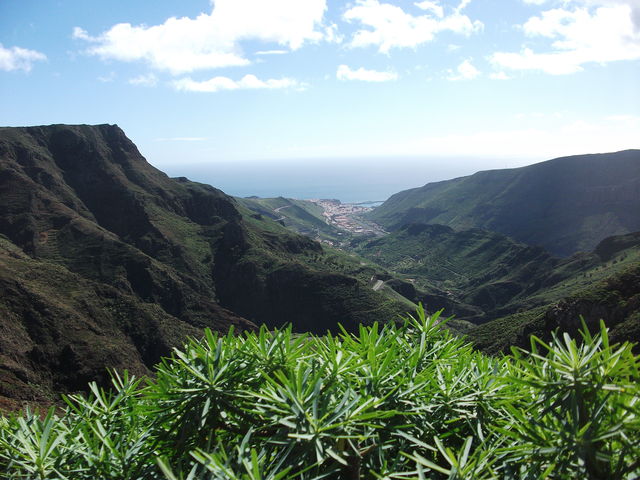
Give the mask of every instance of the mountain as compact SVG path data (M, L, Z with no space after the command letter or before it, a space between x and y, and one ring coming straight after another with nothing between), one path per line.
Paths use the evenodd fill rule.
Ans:
M321 333L337 329L338 321L352 331L357 325L407 312L409 303L372 289L368 283L375 270L341 253L323 248L319 243L290 232L276 222L250 211L218 189L182 178L172 179L149 164L119 127L112 125L85 126L56 125L20 128L0 128L0 328L0 398L32 399L52 391L68 391L83 387L87 380L104 378L105 368L125 368L141 374L189 336L199 335L205 326L223 332L233 326L242 331L263 323L271 327L291 322L295 330Z
M579 333L582 318L592 332L597 331L599 321L603 320L610 330L611 343L628 341L635 342L635 350L640 352L640 261L624 270L573 292L561 299L533 309L516 313L482 324L466 332L477 348L489 353L508 352L513 345L529 349L531 334L548 341L551 337L551 332L558 330L574 335Z
M609 280L640 264L640 232L606 238L591 253L578 253L568 258L555 257L540 247L531 247L494 232L477 229L457 231L445 225L410 224L384 237L352 241L352 248L360 255L386 268L395 279L389 278L386 284L414 302L421 301L429 311L444 309L445 315L455 315L456 319L478 325L518 313L530 312L539 313L539 308L545 308L589 290L598 284ZM468 324L460 329L472 336L475 327Z
M354 251L366 258L376 262L394 273L403 275L419 290L446 297L453 302L449 307L433 299L425 304L429 311L445 308L446 315L455 314L457 318L477 322L483 321L488 313L507 304L515 298L538 290L543 282L542 278L560 262L540 247L531 247L518 243L503 235L478 229L472 229L458 232L445 225L409 224L386 236L377 239L352 242ZM462 305L467 307L466 313L459 310Z
M397 193L369 214L369 218L388 229L396 230L407 224L417 222L446 225L458 230L479 228L504 234L529 245L539 245L556 255L567 256L579 251L590 251L605 237L640 231L640 150L628 150L615 153L563 157L521 168L483 171L470 176L434 183Z
M277 221L291 230L301 234L321 241L326 240L334 242L344 236L345 232L328 223L324 217L322 207L311 201L286 198L282 197L268 198L248 197L250 198L238 198L237 201L247 208L259 214Z
M33 259L4 237L0 236L0 356L0 410L12 410L24 401L45 402L57 397L57 393L85 389L88 381L108 382L109 378L106 367L122 371L126 369L137 376L148 375L154 362L175 347L179 347L186 336L199 336L199 328L166 312L158 305L141 301L137 296L125 293L119 288L78 275L61 265L44 260ZM247 328L247 322L230 314L228 320L237 322Z

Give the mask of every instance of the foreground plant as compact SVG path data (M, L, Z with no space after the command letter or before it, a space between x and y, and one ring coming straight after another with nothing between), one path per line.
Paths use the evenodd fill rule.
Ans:
M294 334L290 328L272 331L263 328L254 333L218 335L208 331L202 341L192 341L158 366L156 379L143 385L136 379L114 375L113 386L108 392L92 384L89 396L70 396L66 411L57 417L51 410L44 418L30 413L0 420L0 470L6 479L232 479L245 480L322 479L437 479L548 478L631 479L640 476L639 363L629 344L610 346L604 324L594 337L585 330L579 342L566 336L554 336L549 344L533 338L531 351L515 350L510 357L491 358L474 351L465 341L450 334L437 314L429 317L422 309L399 324L362 326L357 334L319 337Z
M577 478L610 479L635 478L640 467L640 413L638 392L639 364L628 343L616 346L609 345L606 327L601 323L600 334L592 338L585 326L582 331L583 340L579 343L565 334L561 336L554 335L551 343L547 344L534 337L531 342L531 353L515 350L509 378L524 388L527 404L515 402L506 406L506 418L510 419L508 427L501 432L512 440L513 445L505 450L509 456L509 461L516 464L520 470L526 468L543 471L547 478Z

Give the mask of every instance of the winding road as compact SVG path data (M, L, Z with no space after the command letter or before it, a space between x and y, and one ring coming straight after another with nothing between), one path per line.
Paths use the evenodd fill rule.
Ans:
M279 207L273 210L276 213L280 213L281 210L288 208L289 208L293 205L287 205L285 206ZM281 217L276 219L275 221L280 221L286 219L286 216L281 216Z

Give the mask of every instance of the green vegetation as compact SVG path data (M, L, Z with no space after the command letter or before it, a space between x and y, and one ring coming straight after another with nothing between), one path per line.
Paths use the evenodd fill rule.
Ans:
M485 352L492 353L507 351L512 345L527 346L529 336L533 334L542 338L549 339L552 331L558 328L577 334L580 325L575 320L581 316L590 325L596 325L600 319L606 318L611 329L610 337L616 341L628 340L633 341L640 341L640 311L638 307L640 300L640 263L637 262L619 272L593 282L590 286L576 289L560 300L502 317L478 326L465 332L478 348ZM547 294L558 294L552 288Z
M374 291L369 282L375 271L348 256L325 249L317 242L291 232L267 216L255 213L215 188L183 178L172 179L149 164L120 128L114 125L86 126L53 125L44 127L0 128L0 290L0 409L12 409L24 402L47 403L53 394L82 390L90 379L102 386L109 381L106 369L128 369L137 375L144 374L175 346L183 343L188 335L201 335L205 327L217 331L256 329L258 324L275 327L290 323L295 331L338 332L338 323L355 331L359 323L370 324L378 318L391 318L415 309L414 305L388 291ZM309 206L290 205L292 213Z
M606 238L592 253L580 253L566 259L554 257L539 247L530 247L497 233L476 229L457 231L444 225L410 224L384 237L351 242L354 251L387 269L398 279L386 282L415 302L421 301L431 309L444 308L447 315L455 314L456 319L469 321L479 324L513 315L503 326L482 327L488 333L477 332L507 349L512 344L505 340L514 336L513 332L526 323L525 319L544 312L540 307L549 307L567 298L583 296L597 285L640 265L640 233ZM612 312L600 312L604 317L611 318ZM527 341L526 333L516 345ZM540 328L527 333L542 334ZM590 316L587 312L580 312L576 315Z
M26 403L50 405L58 392L89 392L66 397L66 408L0 418L0 479L116 478L121 479L449 478L636 478L638 450L638 362L628 343L611 349L606 331L577 343L550 334L556 329L578 335L580 315L590 328L606 317L613 339L640 339L640 234L609 237L592 253L560 259L497 234L476 229L457 232L443 225L411 225L375 241L352 239L356 253L332 249L287 230L273 214L282 213L288 226L314 236L333 235L314 205L283 199L236 200L211 187L182 178L172 179L150 166L117 126L56 126L0 130L0 160L5 174L0 185L0 327L0 411L12 411ZM420 303L458 316L444 325L437 316L392 322ZM450 332L464 332L474 344L494 354L515 345L534 349L507 357L486 357ZM146 380L151 367L190 337L198 337L208 333L159 365L154 380ZM615 232L615 217L590 215L584 226L604 217ZM131 372L112 379L105 370ZM529 347L529 333L541 337ZM380 318L391 322L383 326L372 323ZM496 319L479 326L469 323ZM495 196L495 205L508 205Z
M631 353L632 344L610 345L604 324L593 337L584 327L579 342L566 335L554 335L549 344L532 337L530 352L515 349L509 357L491 358L473 350L470 345L446 331L438 314L428 317L421 308L416 315L396 324L361 326L357 334L344 332L336 336L293 335L291 328L219 336L208 331L201 341L193 340L157 366L155 379L145 382L114 374L112 389L104 390L92 383L89 396L66 396L67 408L62 412L32 413L0 418L0 469L4 479L217 479L221 480L342 479L630 479L640 476L640 358Z
M397 193L367 216L390 231L415 222L446 225L458 230L480 228L504 234L529 245L539 245L556 255L567 256L579 251L591 251L604 238L640 230L640 198L637 193L640 186L640 150L629 150L621 152L560 158L520 168L486 171L469 176L435 183Z
M323 216L323 209L315 203L310 201L278 197L276 198L235 198L240 204L257 214L280 222L289 229L317 240L328 240L332 242L340 242L349 237L349 233L328 224Z
M476 229L457 232L443 225L411 224L382 238L352 243L356 252L390 270L392 274L413 283L418 290L443 295L460 303L477 307L468 311L476 321L483 320L478 311L487 313L498 306L502 306L528 290L559 263L541 248L528 247L499 234ZM465 318L464 314L456 311L456 318ZM447 309L448 314L453 313Z
M148 207L150 221L170 243L181 246L181 257L177 262L176 255L166 254L161 259L168 264L175 263L177 268L183 268L187 265L194 269L200 278L205 278L210 270L211 256L211 247L209 237L221 236L221 232L212 232L213 228L209 226L205 227L194 222L188 218L159 208L151 203Z

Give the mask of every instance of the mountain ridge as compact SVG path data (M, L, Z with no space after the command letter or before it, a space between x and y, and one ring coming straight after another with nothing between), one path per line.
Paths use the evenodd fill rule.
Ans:
M338 330L338 321L351 331L382 316L388 318L410 310L409 305L369 287L371 269L324 249L319 243L290 232L274 221L257 217L219 189L182 178L172 179L150 165L118 126L59 125L0 129L0 283L5 287L0 297L3 331L11 332L0 344L0 397L27 398L38 395L29 385L40 385L43 392L72 390L87 380L105 378L105 368L126 368L142 374L188 337L197 335L206 327L219 331L253 329L259 324L276 327L290 322L295 330L321 333ZM59 366L64 359L75 368L62 371ZM154 339L154 350L144 339Z
M640 216L634 213L640 210L640 150L626 150L621 152L561 157L525 167L477 172L472 175L434 183L397 193L371 212L367 217L389 229L399 229L403 224L419 222L444 224L460 230L476 227L498 232L530 245L541 245L557 255L567 256L580 250L591 251L598 242L608 236L640 230Z

